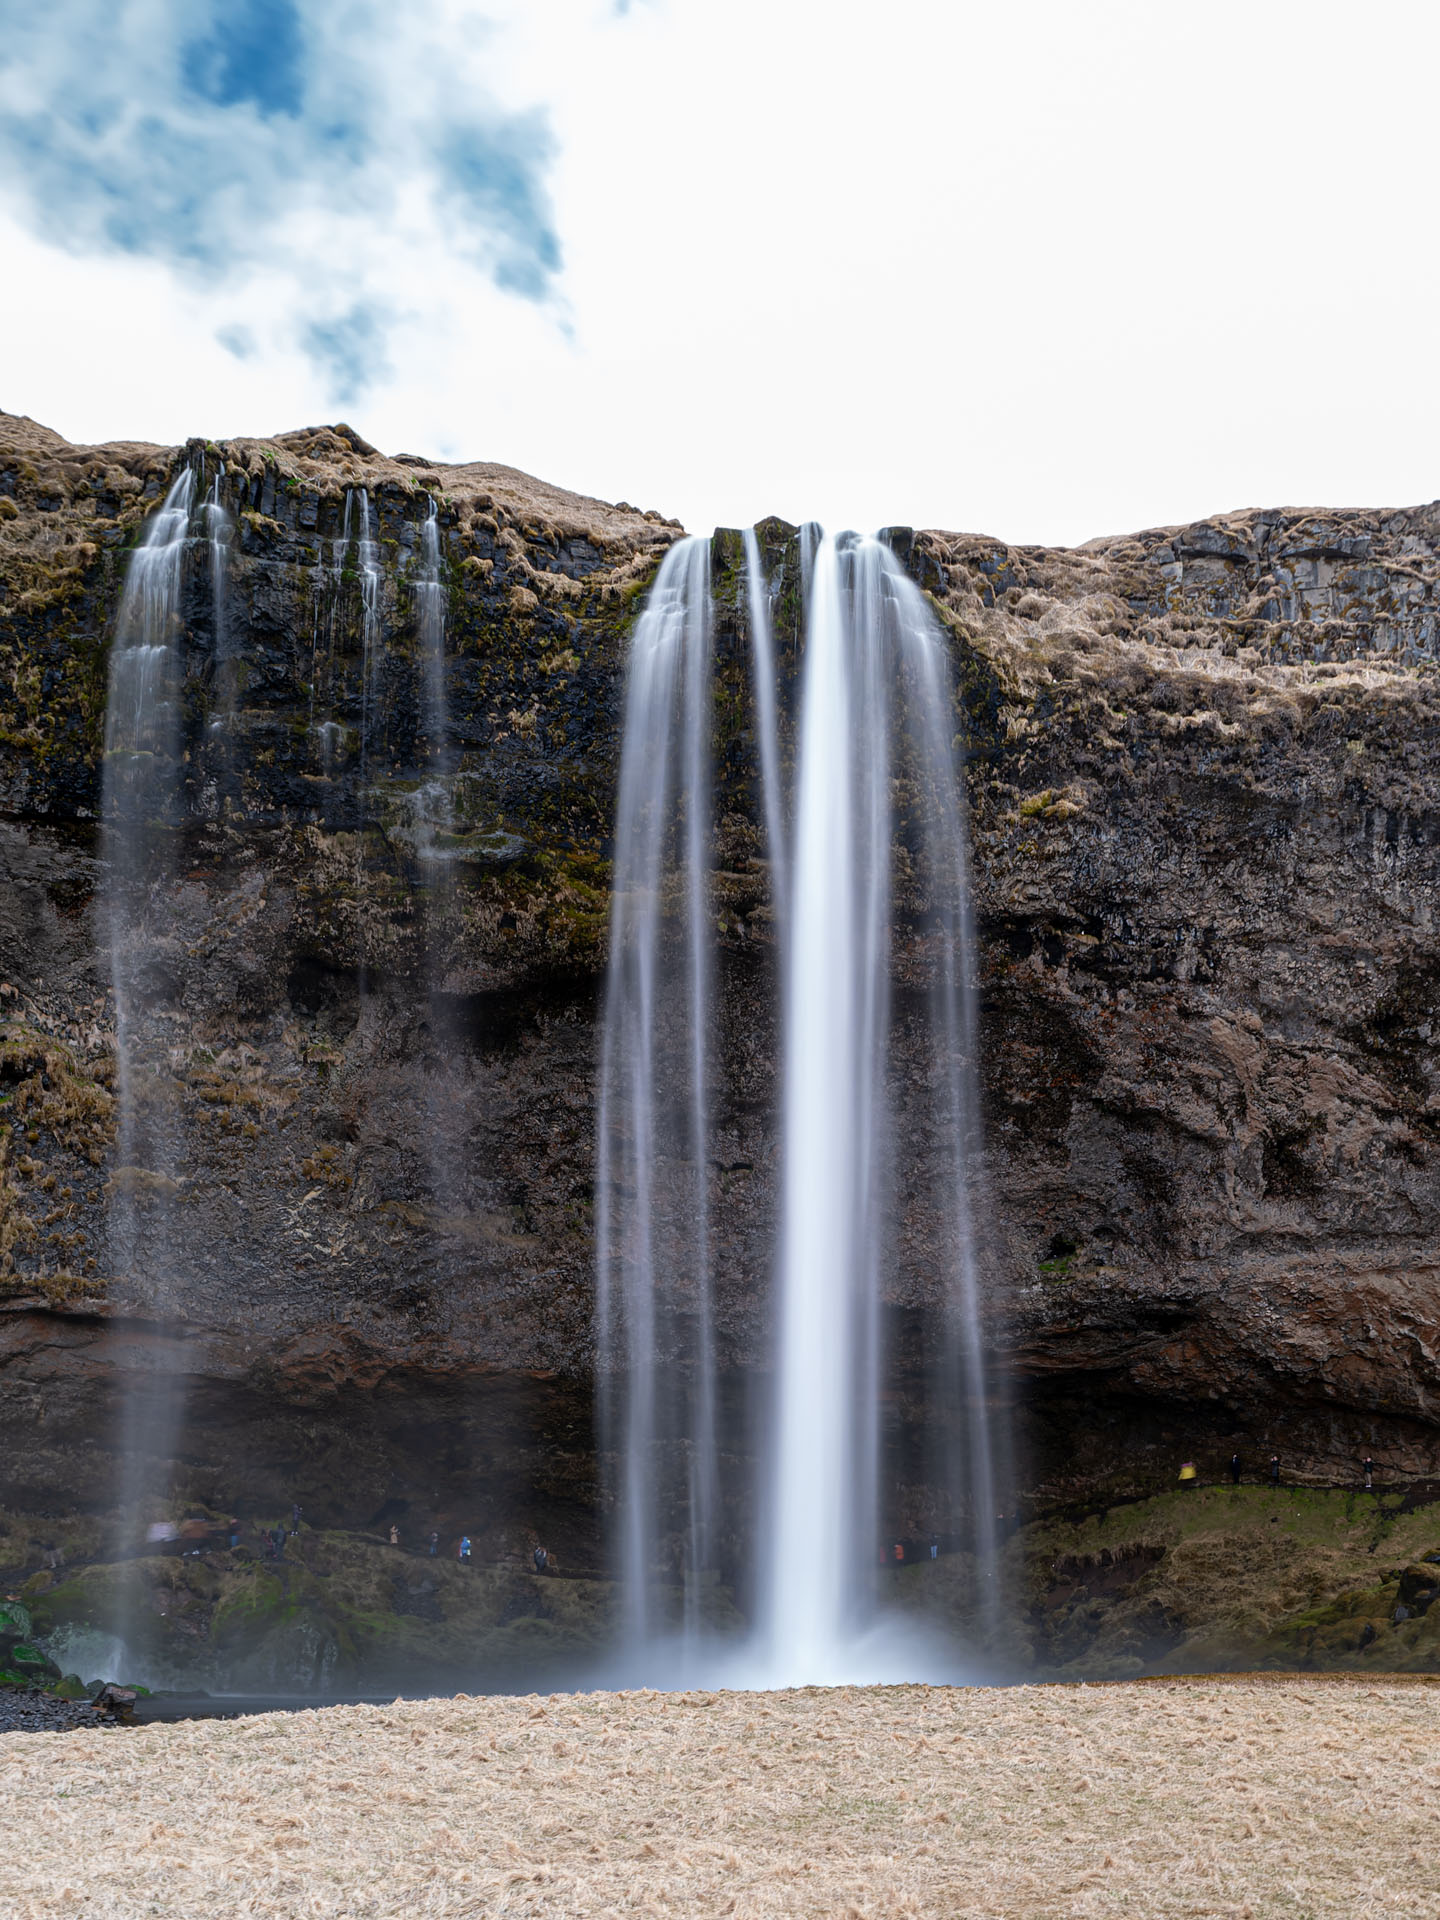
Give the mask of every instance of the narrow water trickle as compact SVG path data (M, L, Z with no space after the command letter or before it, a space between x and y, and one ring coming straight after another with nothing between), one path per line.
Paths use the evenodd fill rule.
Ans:
M761 773L762 799L770 873L771 906L778 923L783 926L788 895L787 871L788 865L783 823L777 708L777 680L769 583L765 575L757 533L752 527L742 533L746 561L747 597L752 653L752 669Z
M362 622L362 689L361 754L362 774L367 766L377 702L378 686L383 655L380 606L382 576L378 544L374 538L372 510L367 489L361 488L355 494L358 516L356 542L360 579ZM347 494L346 518L348 524L351 495Z
M669 1626L693 1643L702 1631L705 1582L713 1575L718 1486L708 1162L713 969L709 900L711 873L712 626L708 541L686 538L667 552L632 640L626 688L601 1069L597 1193L597 1279L602 1445L618 1463L613 1486L626 1645L632 1651Z
M102 776L103 926L110 967L116 1034L117 1131L109 1217L109 1264L152 1331L149 1339L127 1343L121 1418L121 1508L133 1518L165 1495L164 1464L171 1458L183 1415L183 1379L163 1357L173 1341L174 1282L170 1209L178 1187L179 1144L144 1022L147 1003L163 986L168 926L162 885L172 870L181 776L180 699L183 668L181 581L197 484L189 467L178 475L129 563L111 643Z
M427 516L422 523L420 563L413 583L417 607L424 690L423 711L432 764L444 771L449 766L448 717L445 680L445 595L441 576L437 503L430 497Z
M426 1097L426 1135L432 1208L436 1226L463 1211L463 1185L457 1143L456 1113L462 1108L463 1088L457 1064L463 1053L451 996L446 992L448 947L455 908L455 870L452 845L457 821L445 672L446 606L442 573L437 503L431 498L420 531L420 552L411 585L416 610L422 681L421 710L431 775L414 794L415 842L426 874L427 900L426 959L429 1037Z
M212 599L212 626L216 711L212 724L224 729L234 718L238 690L235 660L231 649L227 608L228 563L230 541L233 536L234 521L222 502L221 476L217 473L203 507L203 515L208 541Z

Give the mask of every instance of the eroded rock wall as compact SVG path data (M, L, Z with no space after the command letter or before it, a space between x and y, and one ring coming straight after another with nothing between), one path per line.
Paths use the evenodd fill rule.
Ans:
M501 1540L539 1522L575 1560L597 1553L599 1484L591 1427L593 1090L624 639L672 524L562 493L506 469L383 459L345 428L219 446L78 448L9 415L0 420L0 1064L8 1125L0 1174L1 1418L12 1498L28 1508L104 1498L121 1386L158 1366L189 1381L183 1474L214 1502L299 1496L318 1518L472 1514ZM1434 617L1440 516L1413 513L1256 513L1056 553L931 532L888 536L933 600L955 656L973 828L994 1332L1020 1412L1019 1485L1031 1503L1078 1502L1167 1486L1180 1459L1284 1454L1288 1473L1333 1481L1369 1451L1395 1476L1436 1472L1436 870ZM97 820L106 648L126 556L180 461L193 461L234 520L220 624L203 542L186 560L186 759L146 918L145 1097L164 1108L178 1157L159 1185L114 1162L113 1006L94 914L103 854ZM720 1060L714 1202L728 1432L742 1464L763 1406L776 1163L774 938L757 804L739 540L716 536ZM944 1520L919 1417L944 1268L931 1203L921 1008L927 979L926 910L901 831L895 1149L903 1200L889 1292L894 1378L890 1520L917 1533ZM447 690L457 764L435 814L436 745L426 737L412 564L430 499L437 501L447 605ZM367 689L355 555L341 545L347 487L375 503L382 567L383 665ZM769 522L788 764L799 654L794 530ZM114 1272L104 1226L117 1188L139 1197L153 1257Z

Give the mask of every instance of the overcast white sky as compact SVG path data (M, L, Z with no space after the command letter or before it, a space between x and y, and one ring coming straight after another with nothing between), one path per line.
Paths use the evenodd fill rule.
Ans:
M1402 504L1438 495L1434 99L1440 8L1410 1L894 0L493 0L398 7L368 0L122 0L0 0L0 404L83 440L261 433L343 417L385 450L508 461L563 485L677 515L694 531L778 514L864 526L907 521L1058 544L1252 504Z

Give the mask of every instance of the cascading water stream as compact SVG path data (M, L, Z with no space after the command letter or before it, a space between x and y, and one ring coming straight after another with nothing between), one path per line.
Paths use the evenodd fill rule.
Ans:
M713 997L710 916L711 619L708 542L687 538L667 552L633 637L627 679L601 1068L597 1194L597 1279L603 1443L621 1461L614 1489L627 1647L633 1652L671 1623L658 1588L680 1584L685 1638L692 1646L700 1634L703 1579L713 1564L718 1493L715 1366L709 1239L709 1070ZM679 1549L663 1515L684 1512Z
M117 1058L117 1133L109 1224L111 1265L164 1345L173 1309L169 1213L177 1156L161 1088L152 1088L143 1018L146 977L163 952L166 926L152 924L149 908L173 866L167 843L174 829L180 781L180 686L183 667L180 604L183 565L196 489L195 474L188 468L178 475L130 561L111 642L102 781L103 909L114 1005ZM128 1351L120 1419L120 1508L129 1515L164 1496L163 1463L171 1457L183 1410L181 1380L142 1343Z
M330 565L325 562L326 540L318 535L312 585L311 667L309 721L318 736L323 771L328 779L334 774L336 753L344 730L332 718L316 723L317 698L323 679L328 703L333 694L337 617L346 559L351 546L354 508L354 489L345 489L341 533L330 541ZM325 650L322 664L322 636Z
M195 491L195 474L187 467L175 480L132 557L120 601L110 653L102 787L108 938L117 1035L117 1162L122 1167L137 1167L141 1151L152 1144L142 1131L132 1072L137 969L149 958L143 938L153 839L172 813L179 775L180 591L183 561ZM121 1270L133 1265L136 1209L118 1193L112 1212L112 1254Z
M834 1678L868 1608L876 1520L878 1300L881 1262L884 1037L888 1019L889 905L889 681L878 624L871 549L824 538L813 557L798 754L791 917L785 964L780 1290L775 1431L762 1623L777 1674L807 1681Z
M944 1268L937 1276L949 1305L928 1415L935 1430L953 1430L960 1401L967 1433L937 1464L969 1512L972 1550L984 1573L993 1567L994 1457L990 1440L970 1190L975 1142L967 859L948 662L922 596L880 540L824 537L813 554L800 730L791 927L786 970L780 1316L772 1509L763 1627L774 1669L789 1682L850 1677L875 1606L874 1565L879 1523L880 1406L885 1374L880 1310L895 1215L888 1092L891 1067L891 874L896 785L908 787L920 882L928 898L935 977L928 1047L935 1089L930 1124L949 1170L936 1206L943 1223Z
M976 1254L978 1139L966 832L948 655L923 597L883 541L804 528L798 541L807 613L791 841L784 839L769 591L755 533L744 536L763 806L784 985L776 1392L760 1487L757 1611L746 1674L784 1685L935 1672L947 1659L902 1630L881 1650L877 1555L883 1511L881 1411L891 1384L881 1311L898 1255L891 1101L901 1082L942 1170L918 1199L939 1314L926 1390L932 1477L952 1542L963 1536L975 1568L981 1628L995 1626L996 1481L1004 1469L992 1416ZM716 1447L709 1218L702 1159L709 1121L708 757L701 749L711 655L706 556L693 540L669 553L634 634L627 687L602 1079L598 1211L599 1293L606 1444L617 1453L620 1559L631 1648L657 1632L656 1567L703 1560L705 1498L695 1474ZM906 967L931 981L927 1015L892 1012L894 848L906 847ZM688 1286L702 1311L687 1339L678 1338L672 1304ZM692 1468L685 1500L672 1471L677 1455ZM673 1156L680 1139L690 1144L689 1181ZM676 1394L680 1377L698 1383L687 1403Z
M981 1149L977 1079L978 1046L971 964L975 950L970 901L968 837L960 772L954 752L950 675L939 637L914 584L901 575L896 588L916 641L908 650L918 778L922 786L921 818L936 959L931 996L939 1096L931 1124L947 1149L947 1188L942 1207L951 1259L944 1340L930 1388L940 1413L940 1445L932 1450L931 1469L954 1493L966 1518L977 1581L977 1617L992 1642L1000 1625L998 1502L1010 1480L1006 1421L990 1409L994 1391L982 1320L975 1193Z
M372 511L367 490L361 487L357 494L358 519L357 554L360 576L362 623L362 697L361 754L362 774L367 766L383 648L380 615L381 570L378 545L372 531ZM349 517L350 497L347 493L347 523Z
M430 497L426 519L422 522L420 564L414 582L424 683L424 722L429 741L431 763L444 771L448 764L448 717L445 680L445 595L441 577L437 503Z
M747 603L751 639L753 683L759 739L763 811L770 868L771 904L778 924L783 927L788 894L787 861L783 824L777 710L777 681L769 584L765 576L757 533L750 527L742 535L746 561Z
M217 474L202 508L208 542L211 578L213 646L217 711L211 726L222 731L234 718L237 694L236 665L230 648L227 614L227 584L229 547L234 529L233 519L223 504L221 489L221 475Z
M438 1224L461 1211L463 1195L457 1155L455 1118L464 1094L455 1065L462 1051L451 1001L445 992L447 943L455 895L453 858L447 841L455 828L456 812L449 740L449 719L445 676L446 604L442 575L437 503L431 497L420 530L420 551L410 585L416 610L422 681L421 709L431 775L414 793L416 850L426 871L428 1010L429 1046L427 1050L426 1135L433 1211Z

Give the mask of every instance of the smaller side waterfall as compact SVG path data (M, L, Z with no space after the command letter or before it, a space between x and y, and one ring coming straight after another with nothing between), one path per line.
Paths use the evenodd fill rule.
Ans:
M456 813L445 676L446 600L442 581L437 503L431 498L420 531L420 549L411 584L416 611L422 682L421 712L431 775L415 792L415 848L425 870L429 1041L426 1060L425 1123L432 1208L437 1226L463 1210L464 1184L458 1141L466 1131L455 1122L464 1109L463 1048L446 982L456 894L452 847Z
M413 589L417 605L424 688L423 711L432 764L444 770L448 760L448 717L445 675L445 594L441 576L437 502L430 497L427 516L421 527L420 563L415 576Z
M751 638L753 683L760 754L762 793L768 855L770 860L771 903L778 924L783 928L788 895L787 872L788 866L783 827L777 701L777 681L769 584L764 572L758 538L754 528L746 528L743 535L747 580L747 603Z
M380 604L382 577L378 544L374 537L372 511L368 490L361 488L356 496L358 518L357 553L360 576L362 622L362 703L361 746L362 768L366 763L370 749L382 655ZM347 523L351 496L347 493Z
M203 512L208 541L211 577L213 639L217 714L213 723L223 726L234 718L237 695L236 664L230 644L227 598L229 546L234 533L234 521L222 502L221 476L217 474L204 504Z
M179 775L180 586L196 486L194 472L187 468L177 476L129 564L111 642L102 775L102 817L106 871L103 895L116 1022L118 1103L117 1161L122 1168L137 1166L152 1142L144 1136L134 1088L133 1063L137 973L150 957L144 932L153 831L166 823L173 809ZM135 1200L118 1191L112 1213L112 1256L121 1271L133 1266L137 1215Z
M632 1651L675 1622L658 1589L681 1586L686 1641L700 1633L702 1581L713 1565L718 1496L715 1367L709 1236L709 1086L712 1008L710 890L712 691L709 543L692 537L669 549L634 632L627 677L601 1069L597 1195L597 1277L603 1444L620 1462L615 1489L627 1643ZM679 1512L686 1517L675 1533L660 1518Z
M196 487L194 471L187 468L178 475L130 561L116 620L111 650L105 740L107 796L118 802L125 795L145 796L142 804L148 804L166 776L159 763L175 758L179 659L178 630L181 563L188 534Z
M148 1073L145 1004L151 974L162 961L167 932L162 884L174 868L167 842L175 821L180 782L181 586L196 487L195 474L188 468L178 475L129 564L111 643L102 781L103 937L108 949L116 1028L118 1114L110 1219L110 1265L139 1305L163 1353L172 1329L174 1279L169 1214L179 1156L169 1107ZM120 1506L132 1516L165 1493L163 1462L171 1459L183 1412L183 1380L166 1358L146 1360L127 1347L119 1440L121 1459ZM159 904L159 922L152 921L151 902Z

